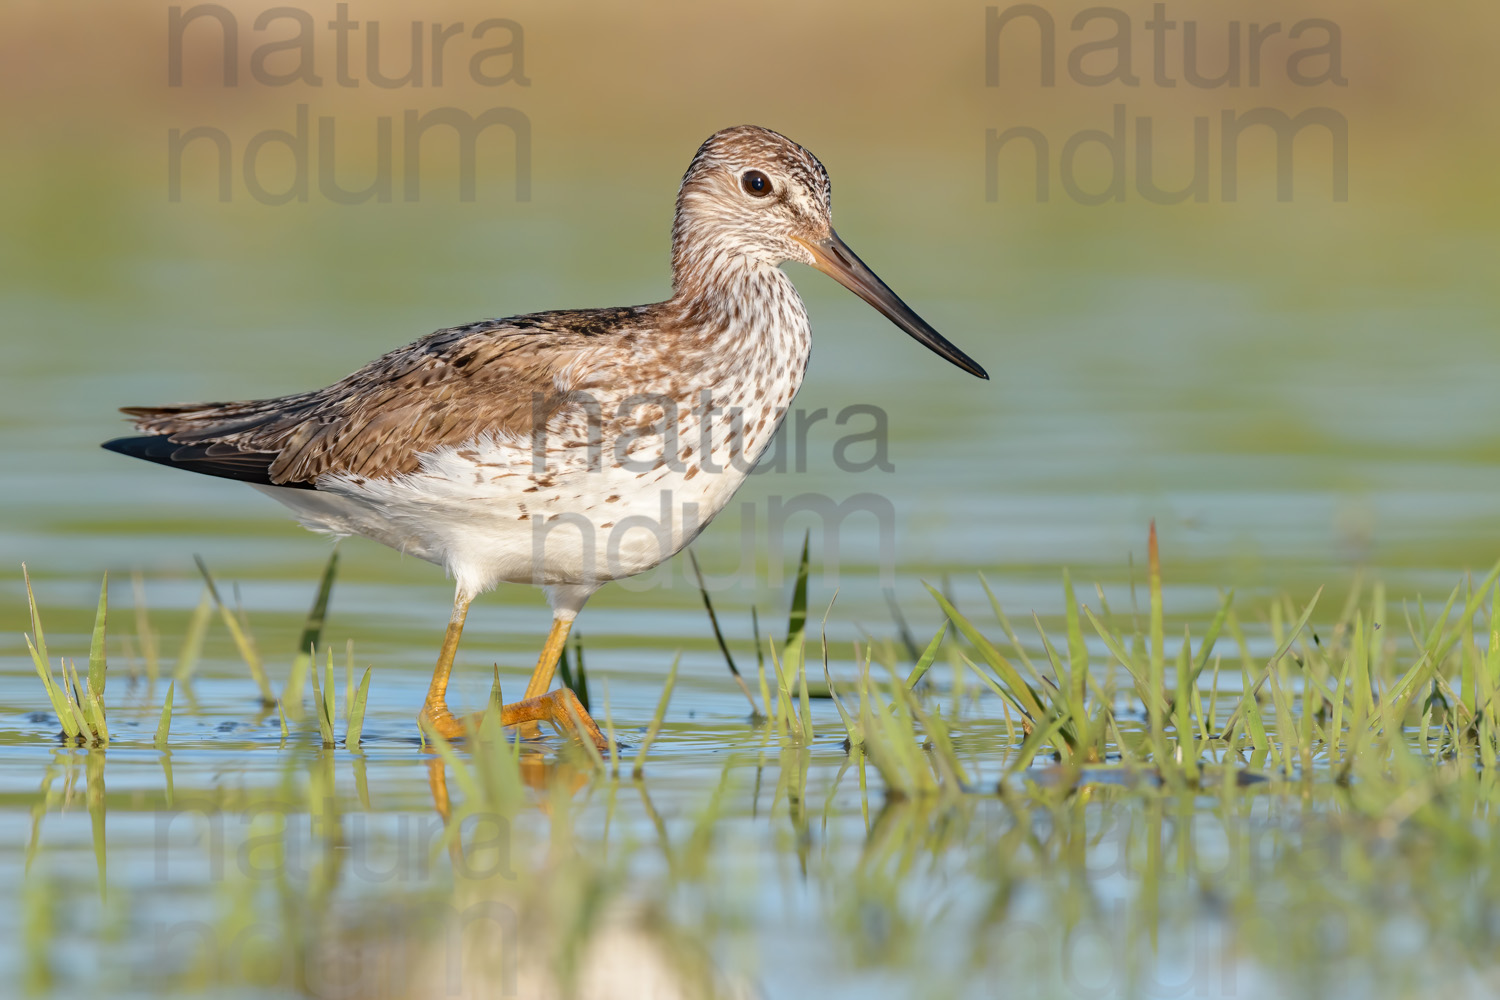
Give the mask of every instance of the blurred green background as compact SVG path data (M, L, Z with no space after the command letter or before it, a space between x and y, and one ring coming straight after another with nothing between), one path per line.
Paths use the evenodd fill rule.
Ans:
M814 320L816 351L799 407L876 403L889 411L893 472L841 473L831 456L842 431L826 420L809 434L805 473L756 477L744 494L762 512L768 496L882 494L895 504L901 591L919 575L997 566L1018 580L1064 563L1120 574L1155 516L1170 556L1216 584L1285 586L1355 564L1423 575L1490 562L1500 548L1497 308L1496 97L1483 75L1500 12L1475 2L1435 12L1396 2L1169 4L1164 67L1176 87L1156 83L1150 3L1110 8L1128 27L1136 86L1077 82L1116 63L1119 53L1073 54L1116 30L1108 19L1070 27L1082 7L1053 4L1056 84L1042 85L1043 41L1034 20L1016 19L989 52L983 3L818 7L769 0L750 4L589 5L573 3L350 4L349 86L339 86L335 3L304 5L315 85L258 83L253 53L299 32L287 16L256 29L266 5L224 4L238 32L237 85L224 86L221 23L200 16L183 31L182 85L169 86L170 7L156 4L8 2L0 12L0 321L5 335L0 381L0 553L55 574L90 579L109 564L184 572L196 550L230 573L307 579L325 550L252 490L122 460L95 447L121 430L117 405L272 395L323 384L437 326L545 308L653 301L668 292L667 237L676 182L698 143L718 127L750 121L786 132L828 164L840 232L911 304L994 373L984 384L943 365L823 276L794 267ZM1270 132L1245 134L1237 201L1220 191L1222 112L1331 108L1348 121L1348 201L1332 199L1329 136L1310 128L1296 140L1293 199L1279 202ZM530 200L516 200L516 146L503 126L480 136L475 200L460 201L453 139L438 128L423 142L420 199L404 200L403 116L445 109L515 108L530 125ZM1069 135L1110 126L1117 103L1128 115L1124 200L1085 207L1060 187L1057 161ZM300 104L309 114L309 198L265 205L247 189L241 157L257 132L294 128ZM1167 207L1138 196L1135 120L1153 119L1155 177L1168 188L1191 177L1193 120L1209 128L1209 199ZM373 178L379 118L393 128L393 199L338 205L320 193L318 119L331 120L339 185L359 190ZM987 200L986 130L1033 127L1050 141L1051 200L1038 202L1027 151L1015 143L995 162L996 198ZM741 514L731 508L700 543L708 565L751 591L765 569L745 562ZM181 200L168 200L169 130L218 128L232 146L231 200L220 201L213 145L199 139L183 154ZM1308 17L1334 25L1343 84L1297 85L1285 68L1293 52L1328 42L1327 26L1287 33ZM435 608L447 599L434 571L356 544L360 572L431 585ZM409 70L413 18L422 21L420 86L374 86L364 50L376 22L386 76ZM1238 31L1241 84L1205 89L1182 78L1186 24L1193 21L1200 72L1220 74ZM852 518L841 543L841 575L874 578L876 531ZM260 154L258 177L273 192L292 182L290 154L271 143ZM1098 191L1110 180L1102 145L1078 151L1079 184ZM1250 24L1281 24L1261 49L1259 84L1249 86ZM293 74L303 55L293 49L260 56L264 73ZM466 26L445 41L441 84L434 85L433 24ZM469 59L506 44L481 65L501 86L476 84ZM752 551L791 550L799 539L767 539L761 522ZM512 21L470 37L486 18Z

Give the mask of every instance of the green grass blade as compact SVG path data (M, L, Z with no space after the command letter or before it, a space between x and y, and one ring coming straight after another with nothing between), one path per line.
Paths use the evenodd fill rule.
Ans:
M807 680L805 661L805 637L798 647L798 664L799 706L801 722L801 731L804 744L811 744L813 737L809 702L810 698Z
M154 743L158 749L166 749L168 742L174 701L175 681L169 684L162 708L157 728L155 732Z
M81 736L85 742L91 742L96 738L97 726L92 719L91 714L85 707L86 700L82 692L75 664L64 660L61 664L64 675L63 692Z
M688 555L716 642L725 660L728 669L750 705L752 717L761 717L761 712L746 682L740 673L727 644L721 628L703 575L694 551L689 548Z
M53 676L47 654L45 638L27 568L23 562L22 568L33 635L24 637L31 657L45 688L66 738L75 740L86 735L87 731L80 713L76 713L71 699L66 691L67 681L67 667L63 666L63 684L59 687Z
M22 567L33 637L35 644L35 656L39 655L43 664L49 661L44 633L40 623L38 610L29 576L29 571L23 562ZM47 674L50 678L50 667Z
M1025 647L1021 642L997 598L991 589L984 574L980 573L978 577L990 603L992 611L1011 645L1014 652L1026 671L1038 684L1042 683L1042 674L1031 661Z
M960 651L958 655L962 663L968 666L973 673L999 698L1004 702L1019 708L1019 703L1013 695L999 684L991 674L983 670L970 658Z
M884 587L883 592L899 638L909 659L915 662L920 658L920 653L897 599L895 591L892 587Z
M89 684L85 686L85 694L94 724L96 739L103 744L109 744L110 736L105 712L102 700Z
M30 635L24 637L29 652L65 736L70 739L75 739L79 734L70 709L66 702L51 673L50 668L33 642Z
M832 681L828 663L826 641L825 636L823 662L825 677L830 693L831 699L834 703L846 732L846 736L849 740L851 752L857 752L863 741L863 730L853 718L844 705Z
M936 762L944 786L959 791L966 789L970 783L954 748L946 723L937 712L929 713L923 709L919 699L901 683L893 668L888 668L891 678L892 697L904 705L912 721L926 734L933 751L931 759Z
M106 629L108 597L108 574L106 573L103 580L91 640L88 674L88 686L93 695L102 701L106 682Z
M321 739L325 748L334 746L332 723L328 710L327 696L323 690L325 686L320 679L320 670L314 669L308 671L312 689L313 710L317 719ZM331 683L331 648L329 654L329 669L328 676Z
M76 718L81 722L83 734L89 742L98 741L101 724L96 717L90 700L80 680L75 663L65 660L62 665L65 678L65 689Z
M210 594L221 615L222 619L258 688L264 705L268 707L274 705L276 700L252 637L231 609L224 603L211 574L201 557L195 555L194 559L209 589Z
M327 644L323 679L320 723L326 746L334 746L334 725L336 718L336 690L334 682L333 648Z
M752 604L751 611L752 635L757 657L757 665L758 685L761 698L761 704L765 706L766 717L770 717L774 712L767 675L765 668L765 657L758 626L758 612L756 607Z
M1033 721L1040 721L1046 714L1043 709L1038 695L1021 677L1012 665L998 651L951 603L942 593L928 584L924 584L947 616L959 629L1010 690L1020 709L1032 717Z
M1363 610L1355 609L1352 624L1352 636L1348 650L1344 657L1333 699L1329 731L1329 753L1331 761L1337 762L1341 755L1340 743L1343 732L1342 722L1346 703L1345 693L1358 688L1358 675L1365 670L1367 658ZM1350 700L1357 703L1359 695L1353 694Z
M833 607L834 600L830 600L829 606L824 615L820 629L820 647L826 685L828 689L830 698L834 703L846 731L846 735L850 742L851 752L862 742L862 734L846 709L833 685L829 664L828 645L826 634L826 624Z
M576 664L575 675L576 687L572 688L580 704L586 712L591 711L591 703L587 673L585 665L582 644L582 633L575 630L572 635L574 660Z
M1175 666L1176 676L1173 722L1177 737L1183 771L1190 781L1196 782L1198 778L1197 747L1197 738L1190 720L1192 681L1190 677L1191 669L1191 641L1189 629L1184 625L1183 643Z
M617 778L619 773L619 747L616 737L616 730L612 715L607 678L603 679L603 705L604 733L607 739L609 754L609 773L611 777Z
M781 738L795 739L795 733L802 732L802 724L798 717L790 673L777 652L775 644L768 636L767 646L777 684L777 733Z
M789 616L787 645L790 646L794 639L804 631L807 617L807 600L809 568L810 530L804 535L804 544L802 548Z
M1209 662L1218 639L1228 619L1234 600L1234 591L1230 590L1225 596L1201 643L1198 658L1192 669L1192 678L1194 683L1207 666Z
M368 693L371 677L372 668L367 667L355 692L352 703L348 709L348 720L345 743L346 748L355 749L360 747L363 721L365 717Z
M790 608L787 635L783 648L782 664L788 678L795 678L802 667L801 660L807 615L810 530L805 536Z
M1065 568L1063 573L1065 604L1065 621L1069 659L1068 675L1071 683L1070 698L1080 730L1086 728L1086 717L1081 714L1084 710L1086 682L1089 668L1087 647L1082 634L1078 602L1076 598L1069 571Z
M298 657L306 655L309 649L322 643L322 637L337 571L339 560L339 551L335 548L330 554L320 579L318 588L313 602L305 619L296 648Z
M106 820L107 802L104 775L105 755L100 752L89 752L85 762L86 784L86 801L91 823L91 838L98 876L101 901L108 899Z
M1462 583L1458 583L1453 589L1442 610L1436 618L1431 622L1422 645L1431 646L1435 644L1447 628L1453 607L1463 587Z
M1152 696L1148 678L1141 668L1134 654L1124 646L1124 643L1085 605L1082 611L1106 646L1130 675L1143 704L1149 704Z
M344 703L346 722L347 724L352 707L354 695L354 644L352 636L346 640L345 685L345 699Z
M1163 593L1157 531L1154 518L1151 522L1148 538L1148 583L1150 616L1149 620L1150 640L1147 681L1150 696L1147 702L1149 725L1153 739L1161 739L1164 726L1163 708L1165 703L1164 676L1165 665L1164 654Z
M638 778L642 776L649 751L661 729L674 687L680 658L680 652L672 662L654 715L638 751L632 771L633 777Z
M209 590L205 587L201 597L190 618L180 647L173 673L173 681L188 684L201 657L203 647L214 608Z
M1451 632L1439 642L1434 652L1433 661L1440 664L1455 644L1460 641L1466 629L1472 627L1472 620L1477 610L1483 603L1487 594L1500 578L1500 562L1498 562L1474 590L1466 602L1461 615Z
M1044 744L1055 743L1065 720L1061 715L1042 721L1029 736L1025 738L1016 757L1008 766L1005 773L1008 778L1028 766Z
M940 625L938 630L923 651L905 680L905 687L909 690L913 690L929 670L936 657L949 626L949 620L945 619Z
M1223 727L1223 733L1226 738L1230 735L1240 715L1245 708L1247 700L1253 700L1267 680L1269 673L1289 650L1308 622L1323 592L1320 586L1311 599L1293 628L1284 636L1281 644L1268 662L1267 669L1256 683L1245 691L1240 703L1233 711Z

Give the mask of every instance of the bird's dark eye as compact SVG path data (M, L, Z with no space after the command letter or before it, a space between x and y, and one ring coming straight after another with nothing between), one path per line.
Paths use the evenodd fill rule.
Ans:
M755 197L764 197L772 194L772 185L770 180L763 172L756 170L750 170L743 174L741 179L743 190L748 194Z

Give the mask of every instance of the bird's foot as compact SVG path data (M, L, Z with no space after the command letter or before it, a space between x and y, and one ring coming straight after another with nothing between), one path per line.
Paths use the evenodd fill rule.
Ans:
M547 722L559 732L589 740L603 754L609 754L609 742L570 689L560 688L547 694L502 706L499 721L505 727L521 727L522 735L530 737L540 722ZM434 731L448 741L460 740L477 731L483 720L483 714L473 714L465 721L454 716L444 702L426 702L418 717L419 724L426 730Z
M589 740L601 753L609 754L609 743L571 689L562 687L541 696L502 706L501 723L507 726L523 726L523 734L528 724L534 727L536 723L547 722L561 733L568 733L582 740Z
M460 740L468 736L468 729L463 721L454 716L444 701L426 701L418 715L419 727L425 732L433 732L450 742Z

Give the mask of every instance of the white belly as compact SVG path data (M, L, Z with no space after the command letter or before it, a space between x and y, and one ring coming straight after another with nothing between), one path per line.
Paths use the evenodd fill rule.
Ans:
M727 504L773 436L785 404L737 423L742 436L734 442L729 424L715 422L706 438L697 422L684 419L677 452L668 454L658 438L622 456L615 454L611 437L591 456L586 449L562 449L549 454L540 473L529 440L483 440L425 455L419 472L390 479L368 480L345 476L323 477L316 490L259 487L294 511L303 525L320 532L368 537L410 555L444 566L463 589L475 594L503 582L591 587L647 571L682 550ZM771 397L789 402L795 385Z

